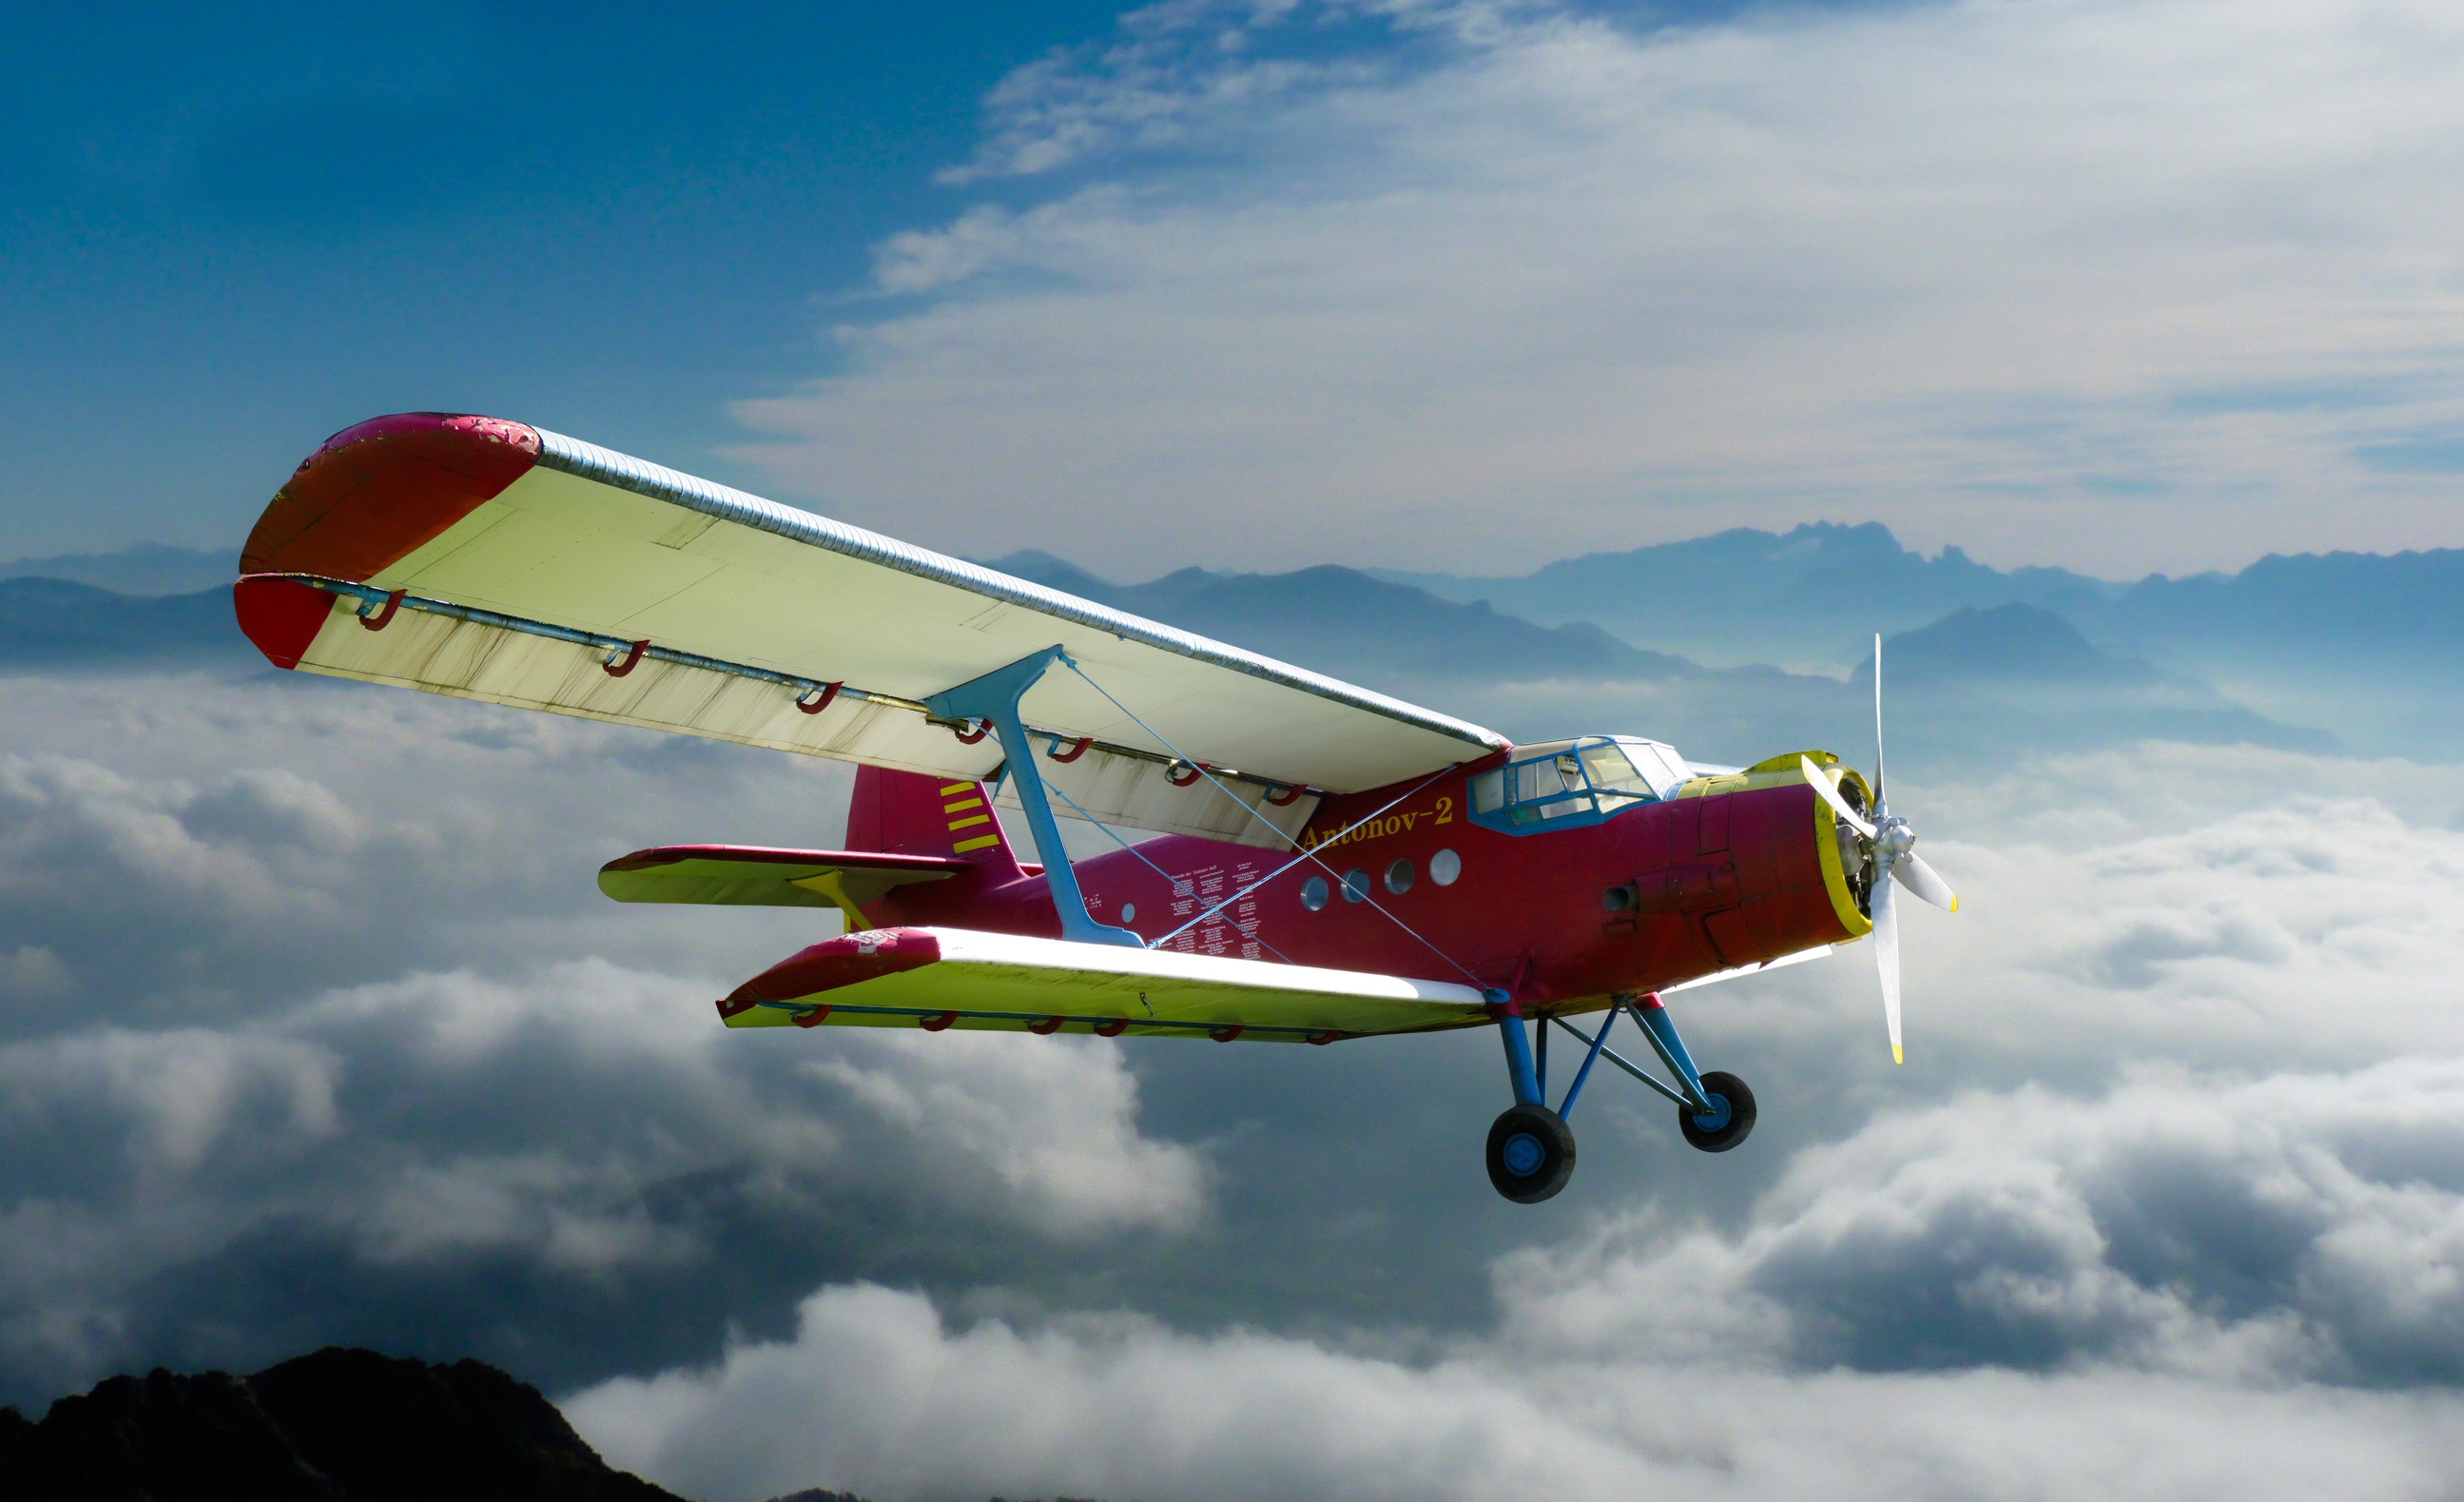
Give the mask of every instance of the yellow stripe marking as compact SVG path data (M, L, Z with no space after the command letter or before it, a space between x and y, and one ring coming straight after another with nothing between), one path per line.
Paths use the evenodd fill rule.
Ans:
M947 797L977 790L977 784L970 783L958 783L942 786L939 790L940 796Z
M970 827L991 823L990 816L980 814L952 821L947 828L953 832Z
M971 809L983 807L983 801L979 797L944 804L944 814L957 813Z
M954 846L954 853L963 854L975 850L994 847L1001 843L1000 835L989 835L959 842Z

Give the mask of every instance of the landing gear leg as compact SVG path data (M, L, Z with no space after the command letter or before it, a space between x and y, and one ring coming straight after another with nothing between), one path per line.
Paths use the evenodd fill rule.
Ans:
M1700 1075L1658 995L1649 993L1629 1004L1643 1026L1643 1031L1666 1067L1684 1084L1686 1099L1678 1107L1681 1132L1689 1144L1705 1152L1722 1153L1742 1143L1751 1132L1756 1118L1756 1106L1750 1091L1738 1076L1719 1071Z
M1518 1203L1530 1204L1550 1199L1563 1188L1573 1169L1576 1154L1573 1133L1559 1115L1546 1108L1523 1018L1513 1003L1497 993L1491 999L1505 1003L1499 1024L1509 1077L1516 1103L1495 1120L1488 1135L1485 1157L1491 1183L1502 1196Z

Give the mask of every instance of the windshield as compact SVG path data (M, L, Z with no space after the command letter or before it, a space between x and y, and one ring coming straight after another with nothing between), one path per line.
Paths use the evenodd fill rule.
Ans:
M1617 743L1627 755L1647 785L1661 798L1668 798L1695 773L1671 745L1641 739L1620 737Z
M1508 765L1476 776L1471 783L1471 812L1488 822L1519 828L1584 815L1604 816L1670 795L1686 777L1683 762L1662 743L1632 739L1589 738L1518 747Z

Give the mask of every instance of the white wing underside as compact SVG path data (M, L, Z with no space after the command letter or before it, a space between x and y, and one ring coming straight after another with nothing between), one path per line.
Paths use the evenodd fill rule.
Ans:
M1067 763L1051 759L1054 743L1032 734L1046 783L1092 817L1135 828L1278 847L1305 825L1321 793L1381 787L1479 758L1508 742L1497 733L1133 615L544 431L538 465L444 532L361 583L365 591L404 591L411 603L378 631L362 626L365 597L341 593L297 665L307 671L968 781L989 777L1013 751L989 736L970 745L923 714L922 700L1058 644L1088 676L1056 666L1024 696L1021 715L1031 730L1094 742ZM606 673L607 646L570 635L649 643L707 663L644 658L621 678ZM798 709L796 687L728 670L733 666L846 688L818 715ZM1239 772L1224 789L1168 762L1165 742L1182 756Z

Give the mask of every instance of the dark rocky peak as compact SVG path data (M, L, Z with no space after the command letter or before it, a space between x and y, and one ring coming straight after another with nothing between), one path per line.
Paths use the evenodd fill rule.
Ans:
M118 1377L53 1403L39 1425L0 1407L0 1497L94 1502L677 1502L673 1493L606 1466L538 1389L469 1358L444 1366L334 1346L244 1378L215 1371L188 1377L158 1369L143 1377Z

